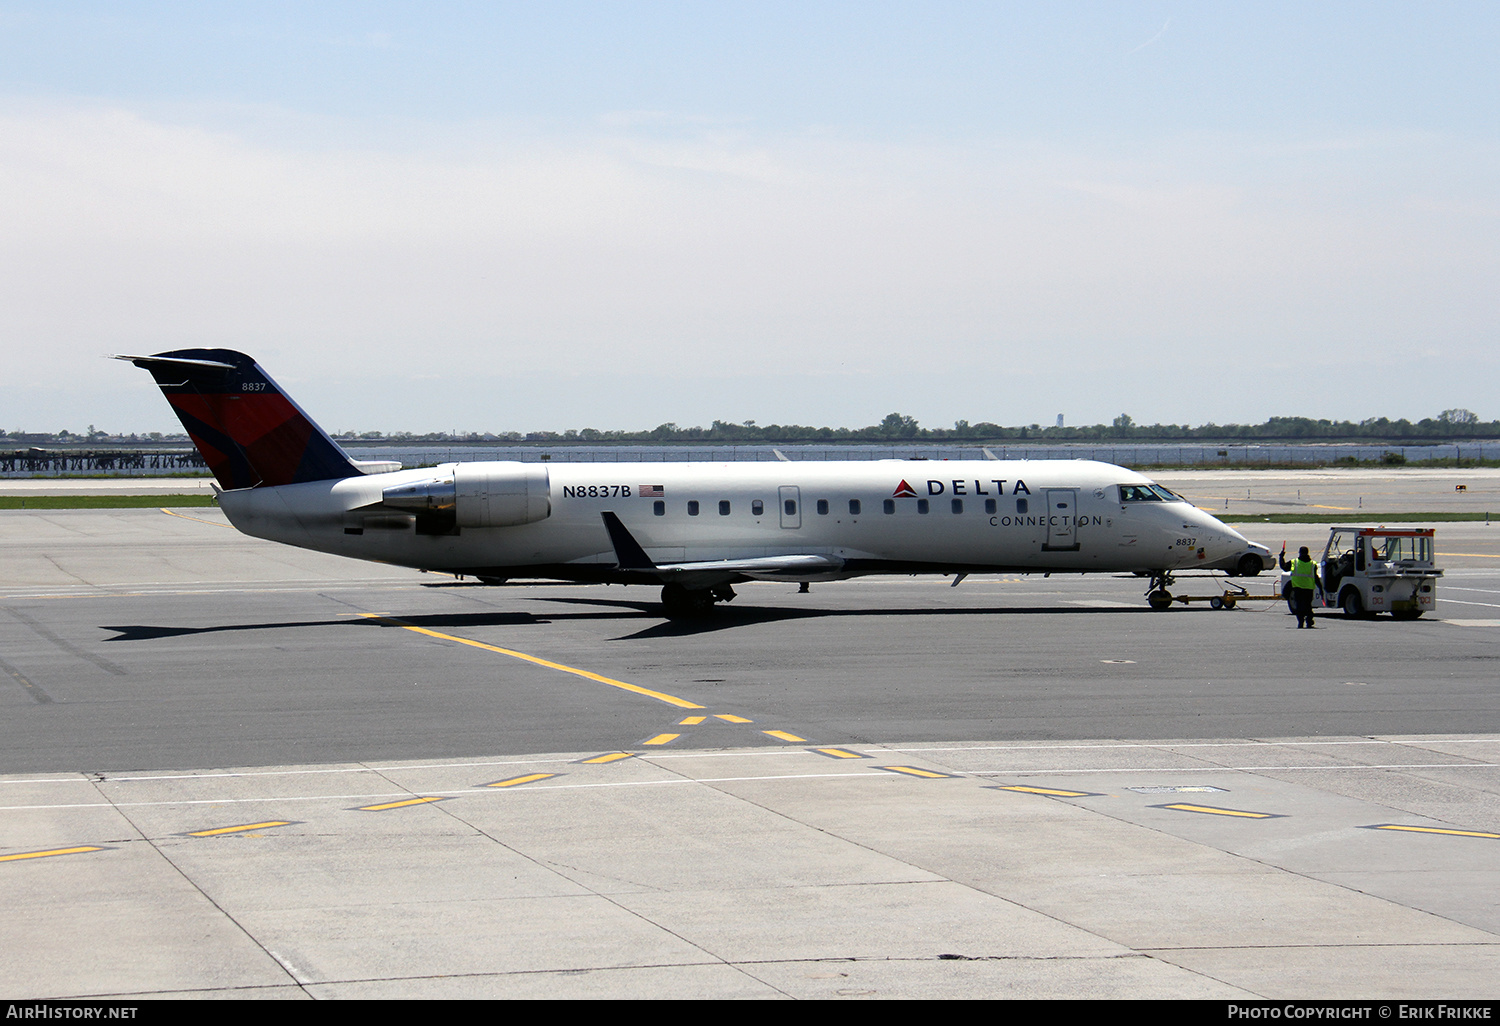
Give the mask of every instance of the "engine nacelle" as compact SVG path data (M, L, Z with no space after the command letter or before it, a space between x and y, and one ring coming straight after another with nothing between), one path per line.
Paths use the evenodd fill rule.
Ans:
M539 521L550 515L550 483L546 466L514 462L477 462L457 464L428 481L389 487L383 491L382 506L427 517L451 518L456 527L484 528L512 526Z

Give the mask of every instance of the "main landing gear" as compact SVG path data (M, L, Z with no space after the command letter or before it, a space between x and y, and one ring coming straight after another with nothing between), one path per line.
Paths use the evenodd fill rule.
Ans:
M1167 589L1176 579L1168 572L1163 571L1151 574L1146 596L1149 605L1152 610L1161 611L1168 609L1173 601L1173 597Z
M704 616L711 612L714 603L731 601L736 597L731 585L725 584L709 589L689 589L680 584L664 584L661 597L664 615L669 619L690 619Z

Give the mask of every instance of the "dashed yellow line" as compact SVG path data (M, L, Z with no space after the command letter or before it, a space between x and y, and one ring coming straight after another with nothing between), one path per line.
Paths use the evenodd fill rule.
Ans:
M936 779L949 778L954 775L913 767L892 765L878 768L888 771L923 778Z
M361 807L357 811L382 811L448 800L443 797L417 797L409 799Z
M1079 797L1094 796L1094 793L1050 788L1015 785L999 785L993 789L1008 791L1057 797Z
M524 775L490 783L483 786L499 788L517 786L550 778L556 776L557 774L543 772Z
M1500 839L1500 833L1460 830L1456 829L1385 824L1373 826L1374 829L1472 837L1476 837L1488 839Z
M168 515L197 522L203 523L218 527L233 529L232 524L211 521L178 513L166 508L159 508L159 511Z
M6 862L48 857L79 853L84 853L105 850L100 846L78 846L74 847L27 852L0 856L0 862Z
M634 757L633 753L623 752L613 752L596 756L581 760L581 764L606 764Z
M644 745L651 746L663 745L675 740L682 735L675 733L661 733L643 742Z
M1500 554L1457 553L1451 552L1441 552L1436 554L1442 557L1456 557L1454 556L1473 558L1500 558Z
M766 730L761 732L774 738L792 743L801 743L806 741L806 739L795 735L785 731L777 730Z
M286 826L291 824L291 821L266 821L255 823L231 826L206 830L189 832L188 836L203 837L213 836Z
M1281 818L1275 814L1180 803L1163 805L1156 807L1179 811L1244 818L1259 819Z
M720 719L725 722L739 724L750 723L754 721L740 716L730 714L714 714L714 718Z
M698 725L703 723L707 717L703 716L695 716L686 717L679 721L679 725Z
M869 756L839 748L815 748L813 752L833 758L844 759L860 759L869 758Z
M364 618L395 626L438 639L450 641L515 658L548 668L571 674L634 693L685 709L700 709L705 707L690 701L581 669L565 665L517 651L431 630L407 623L399 619L375 614L361 614Z

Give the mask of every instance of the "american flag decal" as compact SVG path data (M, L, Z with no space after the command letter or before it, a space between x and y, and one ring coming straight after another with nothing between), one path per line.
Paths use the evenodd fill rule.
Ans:
M639 485L639 495L643 497L652 497L657 498L664 497L664 485Z

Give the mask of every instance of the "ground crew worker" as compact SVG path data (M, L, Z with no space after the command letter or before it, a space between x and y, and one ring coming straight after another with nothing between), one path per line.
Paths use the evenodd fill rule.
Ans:
M1288 562L1284 545L1279 558L1280 569L1291 571L1290 585L1299 629L1305 627L1311 629L1315 627L1313 605L1314 589L1321 585L1316 564L1311 560L1308 546L1300 547L1298 558Z

